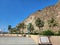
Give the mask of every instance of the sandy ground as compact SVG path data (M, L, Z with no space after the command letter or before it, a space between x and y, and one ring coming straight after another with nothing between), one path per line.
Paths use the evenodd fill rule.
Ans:
M60 36L50 36L50 41L52 45L60 45ZM38 39L42 36L36 35L31 35L31 37L35 42L37 44L41 41ZM47 35L47 37L48 37L48 36Z
M54 45L60 45L60 36L51 36L50 39L51 43Z
M39 35L31 35L31 37L35 42L37 45L39 41Z

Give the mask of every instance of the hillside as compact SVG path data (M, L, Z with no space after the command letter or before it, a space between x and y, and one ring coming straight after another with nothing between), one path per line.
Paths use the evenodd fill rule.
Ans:
M45 24L44 25L43 30L52 29L50 30L56 31L60 30L60 2L52 6L46 7L46 8L42 10L38 10L38 11L32 14L26 19L25 18L24 22L27 26L30 22L31 23L34 25L35 30L38 30L38 27L36 27L35 22L36 19L39 18L44 21ZM50 18L54 18L58 24L59 25L53 28L50 28L47 22L49 19L52 19Z

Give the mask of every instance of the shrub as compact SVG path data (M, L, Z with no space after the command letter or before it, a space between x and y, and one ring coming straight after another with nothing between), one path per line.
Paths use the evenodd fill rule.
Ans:
M53 35L57 36L60 36L60 31L58 31L58 32Z
M43 30L42 35L47 35L48 36L55 35L53 34L55 33L50 30L45 30L47 31L44 31Z
M57 35L60 35L60 31L59 30Z
M59 32L54 35L60 36L60 31L57 31Z

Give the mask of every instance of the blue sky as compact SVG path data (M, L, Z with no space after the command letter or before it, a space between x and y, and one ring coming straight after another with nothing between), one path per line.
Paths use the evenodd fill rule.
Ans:
M31 14L37 11L37 10L41 10L47 6L49 6L53 5L59 1L57 0L0 0L0 29L2 29L2 31L7 31L8 29L7 30L8 26L8 25L12 25L12 27L14 27L19 23L21 22Z

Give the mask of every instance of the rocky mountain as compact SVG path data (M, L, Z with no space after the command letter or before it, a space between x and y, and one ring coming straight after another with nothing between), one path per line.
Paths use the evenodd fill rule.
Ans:
M44 21L44 25L43 30L51 29L52 31L56 31L60 30L60 2L58 2L58 3L52 6L49 6L43 9L44 10L39 10L32 14L26 19L23 21L27 26L30 22L31 23L34 25L35 30L39 30L37 26L36 28L35 20L38 18L39 18ZM53 18L54 18L58 24L58 26L51 28L49 26L47 21L52 18ZM27 30L27 29L26 28L26 30Z

